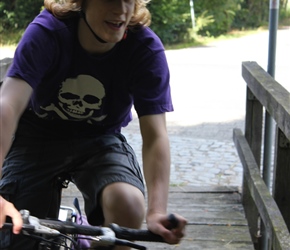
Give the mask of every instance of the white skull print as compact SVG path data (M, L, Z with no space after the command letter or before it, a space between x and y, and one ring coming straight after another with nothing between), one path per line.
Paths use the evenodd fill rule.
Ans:
M59 91L57 104L52 104L46 107L41 108L47 112L52 110L59 116L63 119L78 120L88 120L89 124L91 120L100 121L104 119L107 115L104 115L97 117L96 112L101 109L101 105L103 104L103 100L106 95L104 86L100 81L88 75L80 75L76 78L69 78L64 81ZM45 117L46 115L44 114L40 117Z

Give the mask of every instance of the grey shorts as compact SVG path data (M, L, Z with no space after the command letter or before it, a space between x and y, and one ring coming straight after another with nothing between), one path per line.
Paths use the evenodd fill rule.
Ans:
M144 193L144 186L142 173L133 150L126 140L124 136L119 134L97 136L96 138L75 138L71 139L41 138L28 138L20 135L15 137L12 147L5 161L3 168L3 174L0 184L0 192L5 198L13 203L17 209L26 209L30 210L31 214L43 218L57 216L59 203L58 202L60 186L57 177L65 175L76 185L83 195L85 203L85 209L88 219L91 224L99 225L104 221L102 210L99 203L99 196L104 187L109 184L116 182L126 182L138 188Z

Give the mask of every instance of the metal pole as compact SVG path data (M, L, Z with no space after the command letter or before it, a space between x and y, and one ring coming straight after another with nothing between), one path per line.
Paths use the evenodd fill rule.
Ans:
M269 33L268 61L268 67L267 72L275 79L275 73L276 51L277 29L278 29L279 6L279 0L270 0ZM275 126L273 118L266 111L265 118L265 123L264 146L263 169L263 178L268 188L270 188L271 184L271 174L272 154L273 139Z
M194 4L194 0L190 0L190 9L191 15L192 25L192 29L196 28L195 27L195 19Z
M270 0L269 17L269 34L268 57L268 67L267 71L274 79L275 75L276 48L277 32L278 27L279 7L279 0ZM274 132L275 126L274 121L270 114L266 110L265 115L265 119L264 142L263 167L263 178L270 191L271 181L271 174L273 154L272 153L273 142ZM271 242L268 241L268 234L264 223L261 223L262 239L262 249L266 250L271 248Z

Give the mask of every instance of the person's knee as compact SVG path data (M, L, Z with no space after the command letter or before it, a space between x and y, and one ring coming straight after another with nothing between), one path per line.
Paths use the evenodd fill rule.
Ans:
M139 228L144 220L145 210L145 206L144 197L141 191L135 187L126 183L115 183L106 187L103 191L101 200L105 219L105 224L114 223L124 226Z

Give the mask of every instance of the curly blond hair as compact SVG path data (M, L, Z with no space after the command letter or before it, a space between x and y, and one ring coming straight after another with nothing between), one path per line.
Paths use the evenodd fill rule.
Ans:
M56 17L62 19L67 18L78 15L78 14L86 0L44 0L44 4L45 8L49 11ZM129 24L129 27L149 26L151 22L151 15L147 7L147 4L152 0L135 0L135 8L133 16Z

